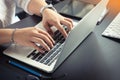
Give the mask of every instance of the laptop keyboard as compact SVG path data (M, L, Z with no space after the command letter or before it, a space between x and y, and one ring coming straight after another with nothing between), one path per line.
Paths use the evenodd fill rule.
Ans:
M56 43L52 49L48 52L47 51L44 53L38 52L40 51L35 50L26 57L36 61L44 64L49 66L53 63L51 62L55 62L53 61L56 60L59 55L65 40L65 39L61 33L57 30L54 34L55 34L54 39Z

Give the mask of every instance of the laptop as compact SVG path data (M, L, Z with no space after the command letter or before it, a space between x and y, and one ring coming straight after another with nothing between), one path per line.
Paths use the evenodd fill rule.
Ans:
M28 47L21 46L16 44L11 44L4 52L4 54L15 59L25 63L36 68L44 71L48 73L51 73L57 69L66 59L76 48L77 46L81 44L86 37L92 32L93 32L94 29L99 18L106 7L107 4L109 0L101 0L94 8L79 21L77 23L74 27L69 33L67 38L65 40L64 37L60 35L62 33L55 31L56 37L54 37L57 43L55 44L54 48L49 51L50 52L45 52L45 54L42 54L36 50L32 48ZM36 25L36 27L40 27L41 24L40 23Z

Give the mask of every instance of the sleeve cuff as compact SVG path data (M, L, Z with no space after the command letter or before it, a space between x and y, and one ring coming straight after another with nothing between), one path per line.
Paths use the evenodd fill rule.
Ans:
M33 15L33 13L29 12L28 9L28 5L31 0L17 0L17 5L22 8L25 9L23 10L29 14L29 15Z

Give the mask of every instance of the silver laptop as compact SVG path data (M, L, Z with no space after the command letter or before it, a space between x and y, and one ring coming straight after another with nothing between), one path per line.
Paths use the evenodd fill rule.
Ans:
M57 40L57 44L56 42L55 47L48 52L43 53L45 54L39 54L41 53L29 47L25 47L15 44L11 44L11 46L7 48L4 52L4 54L13 58L17 60L21 61L34 67L49 73L53 72L59 65L60 67L60 65L73 51L94 29L99 18L106 7L107 4L109 0L101 0L94 8L79 21L77 23L74 27L70 32L68 35L67 39L66 40L61 36L59 32L56 32L57 36L56 36L55 40ZM40 27L41 23L40 23L36 25L36 27ZM58 35L62 37L57 37Z

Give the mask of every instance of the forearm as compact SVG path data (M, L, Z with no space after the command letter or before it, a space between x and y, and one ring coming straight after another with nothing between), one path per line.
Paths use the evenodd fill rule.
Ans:
M7 43L11 41L11 36L13 29L0 29L0 44Z
M31 0L28 5L28 11L34 14L39 15L40 15L40 10L42 7L47 5L48 4L44 1L46 0Z

